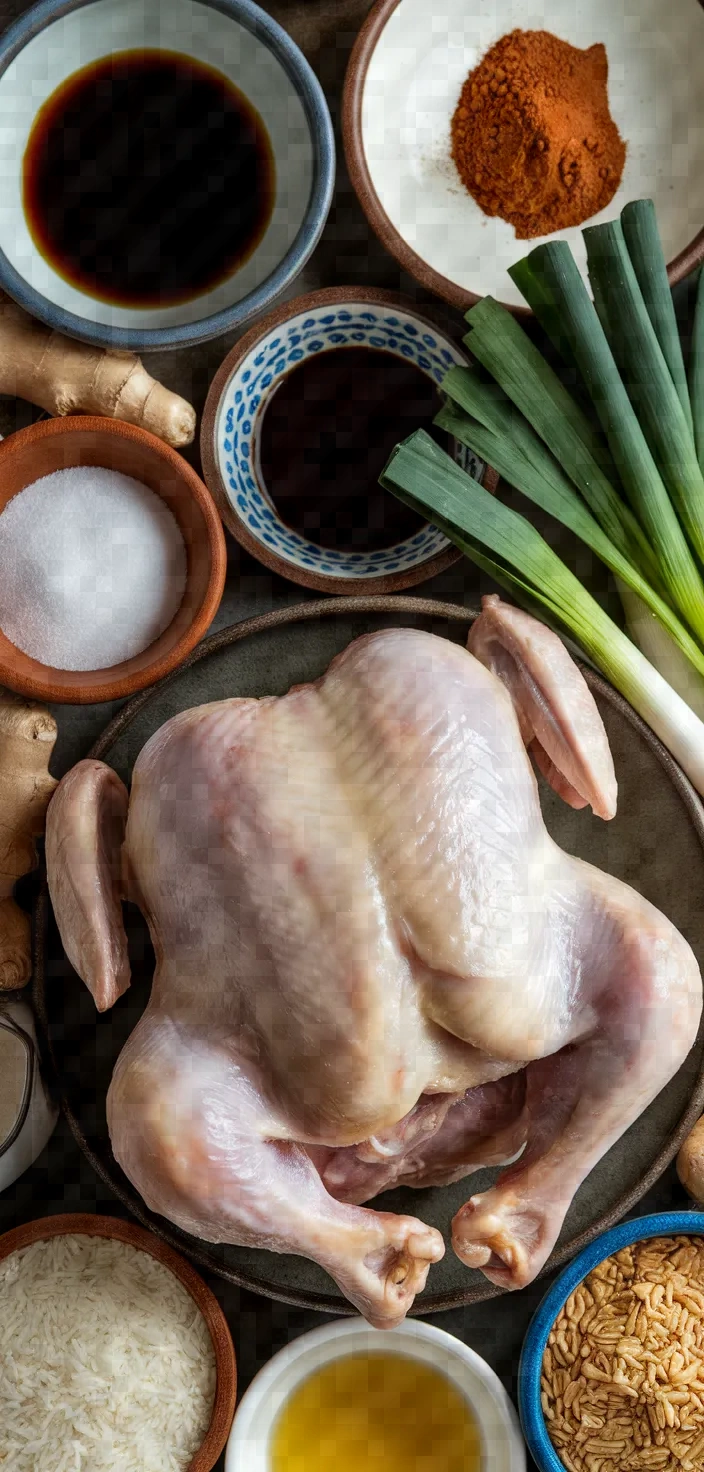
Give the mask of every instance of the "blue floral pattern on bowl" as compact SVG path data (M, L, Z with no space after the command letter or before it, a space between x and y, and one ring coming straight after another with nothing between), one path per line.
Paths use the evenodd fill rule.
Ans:
M390 548L365 553L323 549L283 523L262 481L259 459L259 434L267 400L287 373L306 357L345 346L369 346L409 360L439 385L450 366L467 362L460 350L448 339L404 309L351 301L346 305L313 307L274 327L268 335L256 343L235 370L222 395L216 422L215 447L223 486L235 512L253 536L264 547L292 565L323 576L372 579L417 568L449 546L447 538L430 525L423 528L412 537ZM484 473L485 464L466 451L461 463L479 480Z

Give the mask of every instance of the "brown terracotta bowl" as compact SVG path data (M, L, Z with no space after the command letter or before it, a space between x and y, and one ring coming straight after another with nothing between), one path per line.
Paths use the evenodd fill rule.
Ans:
M273 571L298 584L323 592L347 595L396 593L425 581L457 561L462 554L439 532L427 524L404 542L372 553L329 551L298 534L284 522L262 474L259 448L263 419L272 396L296 363L340 346L369 347L412 362L438 387L449 367L468 361L463 351L401 296L380 290L348 287L319 290L281 305L242 337L224 360L211 385L202 419L201 454L205 478L228 529L252 555ZM467 451L461 450L461 462L493 492L498 479L494 471Z
M47 701L79 704L101 702L129 696L175 670L208 629L221 601L226 571L226 548L221 522L206 487L185 460L156 437L135 426L107 418L83 416L45 420L10 436L0 444L0 514L12 497L39 478L60 469L78 466L106 467L130 475L162 497L179 525L187 550L187 580L183 600L174 619L160 637L138 655L107 669L75 672L48 667L19 650L0 630L0 683L17 692Z
M65 1235L90 1235L117 1240L147 1253L171 1271L188 1292L205 1320L212 1340L217 1372L216 1390L210 1424L200 1448L189 1463L187 1472L211 1472L227 1441L233 1420L236 1401L237 1383L235 1352L226 1319L215 1297L202 1279L188 1263L154 1234L131 1222L104 1216L85 1214L65 1214L32 1221L0 1236L0 1261L38 1241Z
M537 13L530 0L515 0L511 8L469 0L375 0L360 31L348 64L343 100L343 141L350 178L372 229L391 254L421 284L464 312L484 295L491 295L518 315L531 315L506 269L527 254L538 241L516 239L512 225L485 215L466 191L450 155L450 123L465 78L494 42L513 28L535 29ZM616 217L629 199L653 197L673 285L704 260L704 106L699 63L704 43L704 8L690 0L672 0L666 11L659 0L639 0L637 29L630 27L622 7L603 0L579 8L569 0L542 0L540 27L581 49L602 41L609 65L609 105L628 148L623 178L613 200L595 221ZM587 259L579 226L562 232L583 270Z

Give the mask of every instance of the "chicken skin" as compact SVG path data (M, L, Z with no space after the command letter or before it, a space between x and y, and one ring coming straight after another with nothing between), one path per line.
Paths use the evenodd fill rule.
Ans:
M114 1155L150 1208L199 1238L303 1254L322 1265L371 1324L388 1328L402 1319L445 1249L441 1234L418 1218L377 1211L363 1205L393 1184L421 1187L457 1181L483 1165L508 1163L493 1187L464 1204L453 1221L452 1245L461 1260L505 1288L523 1287L545 1264L574 1193L591 1169L672 1077L694 1042L701 1009L701 979L694 955L670 922L628 886L560 850L545 830L531 758L565 801L609 819L616 810L616 781L604 727L586 682L558 637L526 614L490 596L471 631L467 650L430 634L402 628L367 635L351 644L320 679L277 698L224 700L170 719L146 744L134 768L131 796L107 765L84 760L63 778L48 810L47 860L52 900L67 956L103 1011L130 985L121 899L136 899L148 921L157 959L150 1003L118 1060L106 1103Z

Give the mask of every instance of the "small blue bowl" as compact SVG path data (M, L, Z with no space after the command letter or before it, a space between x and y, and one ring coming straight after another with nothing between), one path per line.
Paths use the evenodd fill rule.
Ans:
M685 1235L704 1235L704 1213L693 1211L680 1211L655 1214L628 1220L601 1235L574 1258L561 1273L540 1304L532 1319L523 1345L518 1374L518 1392L519 1412L524 1436L532 1457L541 1472L566 1472L549 1438L541 1405L541 1366L549 1335L555 1321L569 1297L593 1268L620 1250L637 1242L653 1237Z
M334 183L335 151L331 119L322 89L305 58L283 28L251 0L41 0L0 36L0 286L33 316L60 331L92 344L139 351L190 346L239 328L268 307L301 271L316 245L328 216ZM270 224L248 258L224 281L187 302L156 308L118 306L92 297L54 269L35 244L23 208L23 161L30 132L43 103L74 73L115 53L148 49L173 51L210 66L234 83L258 112L271 142L276 174L275 198Z

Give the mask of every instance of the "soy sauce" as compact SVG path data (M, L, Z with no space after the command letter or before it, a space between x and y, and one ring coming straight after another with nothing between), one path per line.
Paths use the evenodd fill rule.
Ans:
M440 404L434 384L412 363L392 353L361 347L339 347L298 363L281 382L262 418L259 453L263 481L281 516L290 527L324 548L358 552L384 549L414 535L425 523L418 515L378 485L378 478L394 445L421 426L444 445L445 437L433 430L432 419Z
M51 95L38 114L29 139L23 163L24 210L35 244L52 267L68 282L96 298L120 306L161 307L188 301L222 282L246 261L265 234L274 203L275 173L271 145L261 117L243 94L214 68L165 50L119 52L74 74Z

